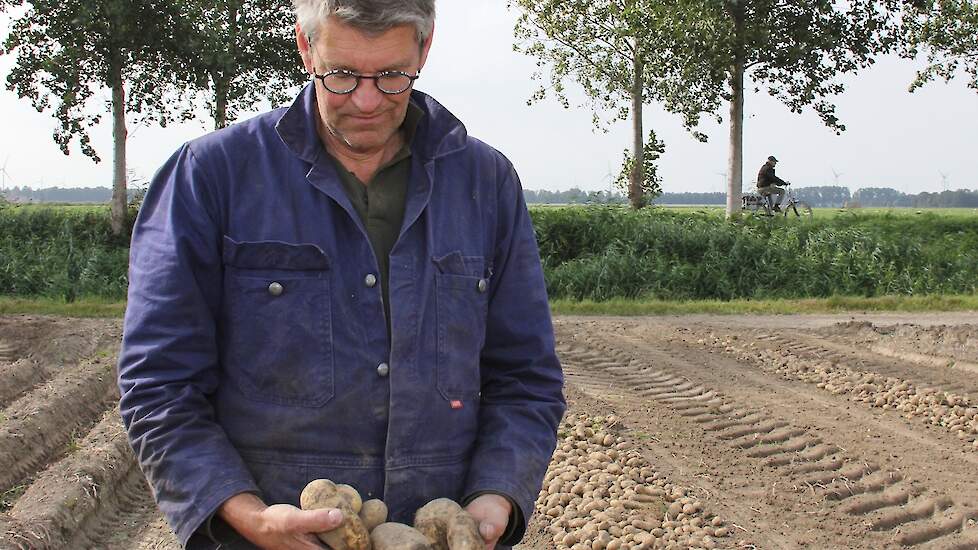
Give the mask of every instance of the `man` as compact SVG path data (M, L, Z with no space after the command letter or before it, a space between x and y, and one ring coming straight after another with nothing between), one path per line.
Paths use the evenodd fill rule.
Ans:
M119 374L122 414L133 448L161 509L186 548L322 549L314 534L338 526L337 510L302 511L296 508L301 489L312 479L325 478L355 486L365 498L384 498L394 521L410 523L416 509L436 497L456 498L475 516L488 548L515 544L522 537L556 441L555 431L565 407L541 265L517 175L503 155L470 136L458 120L433 99L412 89L431 48L435 0L295 0L297 46L311 80L290 108L274 111L186 144L158 172L148 192L133 233L129 296Z
M769 206L776 212L781 212L780 205L785 194L785 190L777 186L786 186L791 184L776 176L775 167L778 161L774 156L769 156L760 169L757 180L758 193L767 198ZM772 195L776 195L777 199L772 199Z

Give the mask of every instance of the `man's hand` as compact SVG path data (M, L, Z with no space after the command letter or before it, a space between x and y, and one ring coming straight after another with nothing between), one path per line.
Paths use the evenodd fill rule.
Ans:
M325 509L305 511L290 505L282 504L267 506L256 495L245 493L233 496L218 509L218 515L249 541L264 550L321 550L326 548L314 534L335 529L342 521L342 513L335 509Z
M500 495L494 494L483 494L473 500L465 508L473 517L479 525L479 531L486 544L486 550L492 550L507 528L512 506L508 499Z

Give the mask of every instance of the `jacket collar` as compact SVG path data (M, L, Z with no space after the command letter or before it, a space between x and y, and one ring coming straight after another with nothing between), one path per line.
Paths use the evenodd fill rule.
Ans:
M415 89L411 94L411 100L424 114L417 128L412 145L412 153L427 162L459 151L464 149L467 139L467 132L463 124L450 112L433 98ZM301 159L314 165L324 150L316 128L318 110L315 83L308 83L276 124L276 130L284 144Z

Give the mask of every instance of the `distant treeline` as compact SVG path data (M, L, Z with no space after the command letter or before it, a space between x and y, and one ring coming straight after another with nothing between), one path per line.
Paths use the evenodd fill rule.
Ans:
M862 188L853 193L846 187L838 186L817 186L813 187L791 188L797 197L815 207L911 207L915 208L964 207L978 207L978 190L965 190L945 191L938 193L924 192L917 194L907 194L891 188ZM524 194L528 203L533 204L626 204L628 199L619 193L606 191L590 192L575 188L565 191L525 190ZM667 205L724 205L726 200L726 195L720 192L710 193L698 193L694 192L672 193L667 192L654 199L654 204Z
M56 187L37 189L26 186L22 187L14 187L6 189L3 194L9 200L15 202L52 203L106 203L110 201L112 196L112 189L107 187L89 187L67 188ZM137 189L129 189L128 194L130 198L140 190Z
M978 208L978 190L963 190L945 191L938 193L924 192L917 194L907 194L891 188L862 188L853 193L843 186L818 186L793 189L797 197L815 207L910 207L914 208L961 207ZM35 189L26 186L9 188L4 193L7 199L15 202L56 203L107 203L111 198L111 189L106 187L62 188L58 187ZM586 191L575 187L565 191L525 190L524 195L529 204L627 204L627 198L615 191ZM709 193L685 192L681 193L664 193L654 200L655 205L725 205L726 195L719 192ZM129 189L130 197L141 191L138 189Z

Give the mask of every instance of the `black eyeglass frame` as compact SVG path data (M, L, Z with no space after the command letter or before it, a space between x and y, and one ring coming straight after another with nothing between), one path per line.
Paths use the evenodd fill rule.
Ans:
M348 95L354 92L360 85L361 79L368 79L373 80L375 85L379 91L387 95L399 95L409 90L413 84L420 76L420 70L415 76L402 71L383 71L374 75L365 75L344 69L335 69L322 74L313 74L314 78L320 80L327 91L339 95ZM355 78L356 84L350 89L346 91L337 91L332 89L326 84L325 79L329 77L338 74ZM388 91L380 87L379 79L388 76L400 76L407 77L410 81L406 87L399 91Z

